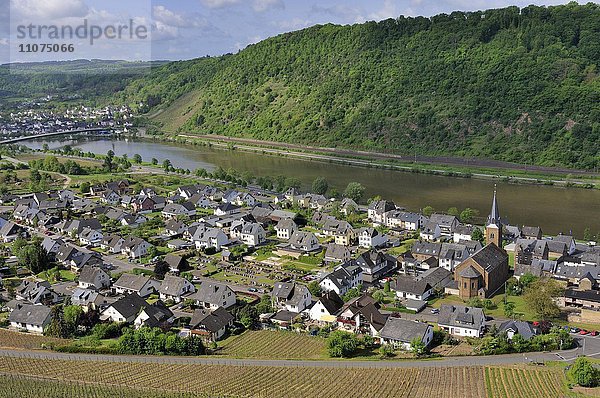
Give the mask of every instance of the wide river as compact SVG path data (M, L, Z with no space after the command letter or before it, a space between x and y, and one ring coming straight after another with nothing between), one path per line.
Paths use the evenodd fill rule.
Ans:
M415 212L429 205L441 212L453 206L462 209L469 207L479 210L482 215L488 215L495 182L490 180L459 178L376 169L313 161L309 161L237 151L230 151L200 146L191 146L141 140L88 138L75 141L54 140L25 142L27 146L40 150L45 142L52 150L68 144L86 151L103 154L111 150L117 155L127 154L130 158L137 153L146 161L155 158L159 160L169 159L175 167L194 169L204 168L210 171L219 166L226 169L231 168L241 171L248 170L257 176L270 176L283 175L300 179L307 189L317 176L325 177L340 193L350 181L358 181L366 187L368 197L379 195ZM594 234L600 232L600 191L575 188L559 188L550 186L518 185L498 181L498 198L501 215L514 225L541 226L545 234L571 233L582 239L584 229L589 226Z

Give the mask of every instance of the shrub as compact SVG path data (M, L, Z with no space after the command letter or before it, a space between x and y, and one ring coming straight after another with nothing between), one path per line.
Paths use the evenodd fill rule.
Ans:
M588 359L584 357L579 357L571 367L568 372L569 377L579 385L583 387L594 387L598 385L600 381L600 373L598 369L594 367Z

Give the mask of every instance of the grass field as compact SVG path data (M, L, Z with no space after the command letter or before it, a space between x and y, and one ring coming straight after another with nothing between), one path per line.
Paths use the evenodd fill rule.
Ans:
M210 396L261 397L397 397L484 398L486 394L483 369L479 367L451 368L398 368L394 369L293 367L162 364L105 362L95 361L76 361L2 357L0 361L0 373L32 378L41 377L62 382L54 385L57 389L72 388L83 388L80 383L93 383L97 386L126 386L130 390L146 389L150 391L164 391L168 393L198 393ZM31 390L33 386L21 380L21 388ZM15 383L15 377L0 379L4 383ZM134 391L129 395L111 395L122 397L138 397ZM32 396L62 396L54 394ZM181 395L185 397L196 395ZM94 395L102 397L107 395Z
M327 358L324 339L317 337L313 337L303 334L298 334L293 332L263 331L248 331L239 336L235 336L223 342L223 348L220 352L220 354L238 358L281 359L320 359Z
M8 348L29 349L40 349L44 345L64 345L68 344L72 341L70 340L48 337L32 334L15 332L0 328L0 347Z

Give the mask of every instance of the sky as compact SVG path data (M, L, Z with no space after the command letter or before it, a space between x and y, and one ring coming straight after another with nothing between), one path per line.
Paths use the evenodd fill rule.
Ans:
M373 20L377 21L400 16L429 16L458 10L463 11L483 10L513 5L524 7L530 4L543 5L566 4L564 0L312 0L52 0L0 0L0 63L89 58L134 60L179 60L237 52L249 45L281 33L302 29L317 24L331 23L340 24L353 24ZM70 27L74 29L85 22L101 29L112 27L111 33L121 26L148 31L147 35L122 35L116 38L106 38L104 34L92 44L88 38L75 37L44 38L32 37L31 31L26 31L25 37L18 37L18 28L34 25L33 32L41 26ZM72 52L67 46L55 52L59 47L45 48L44 53L40 53L42 44L72 45ZM39 44L35 52L28 44Z

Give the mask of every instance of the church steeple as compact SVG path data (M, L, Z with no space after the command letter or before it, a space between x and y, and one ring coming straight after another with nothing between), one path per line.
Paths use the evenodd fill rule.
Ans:
M494 193L491 211L487 221L485 232L486 232L486 241L488 244L493 243L498 247L502 248L502 223L500 217L496 196L497 192L497 186L495 185L494 189Z
M493 199L491 211L488 217L487 224L488 225L494 224L495 225L500 226L501 224L500 216L498 208L496 195L497 193L497 187L495 184L494 189Z

